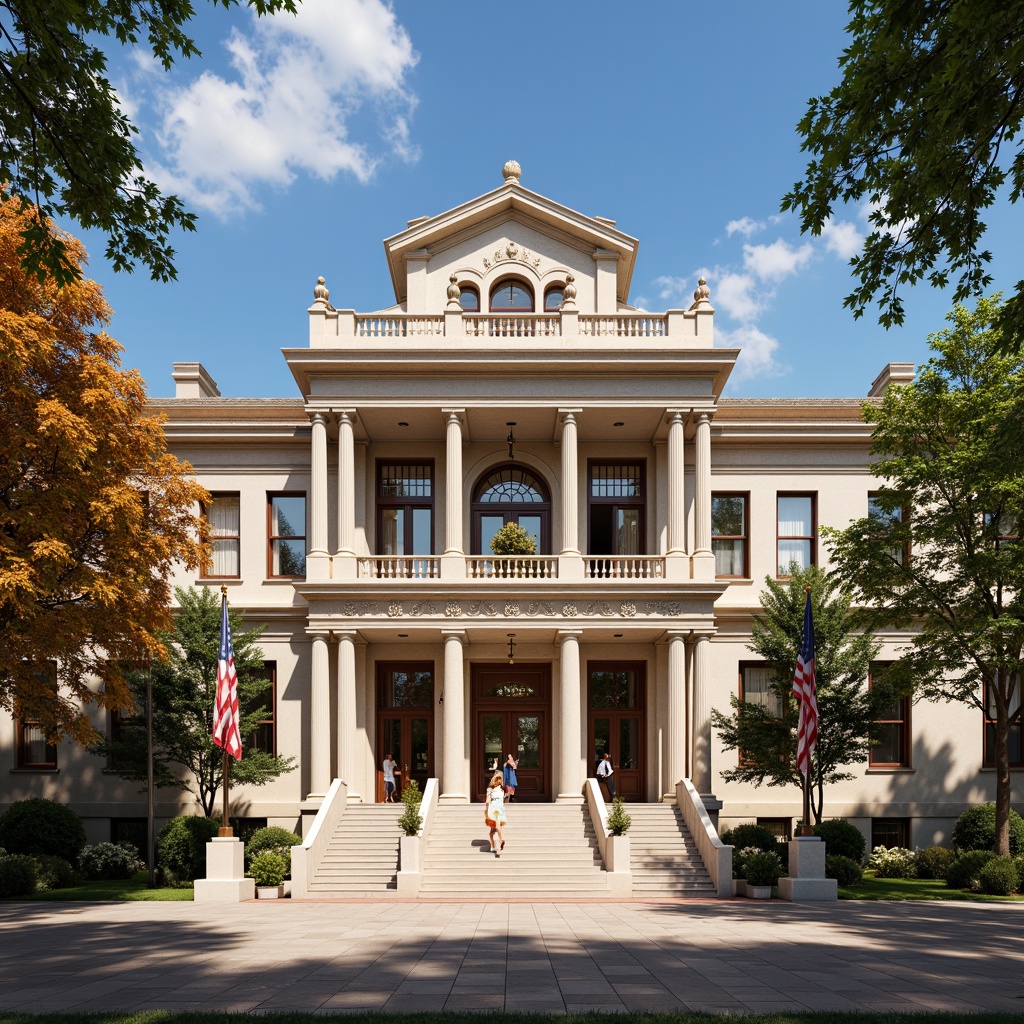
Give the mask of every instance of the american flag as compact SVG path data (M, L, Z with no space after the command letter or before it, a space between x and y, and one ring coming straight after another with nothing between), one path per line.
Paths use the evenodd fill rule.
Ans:
M801 646L794 676L792 689L799 703L797 750L797 766L805 778L810 774L810 759L815 747L818 733L818 712L816 700L814 632L810 592L807 596Z
M236 759L241 759L243 753L239 725L239 709L237 687L237 675L235 669L226 594L222 598L222 620L214 714L213 742L223 748Z

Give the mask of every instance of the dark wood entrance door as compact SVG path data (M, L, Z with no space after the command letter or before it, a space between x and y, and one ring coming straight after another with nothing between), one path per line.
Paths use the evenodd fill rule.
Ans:
M645 679L644 664L612 663L591 663L588 667L588 717L589 747L591 752L590 775L596 775L596 768L606 751L610 754L615 773L616 793L627 800L642 801L646 799L643 756Z
M379 720L379 736L377 765L378 785L377 802L384 800L383 773L381 766L387 753L392 753L397 766L396 773L396 800L409 778L415 779L422 794L432 771L431 719L427 716L405 713L398 716L384 711Z
M550 665L527 664L523 665L476 665L472 666L473 732L471 769L475 800L483 800L488 782L495 768L500 771L508 754L512 753L518 761L516 799L526 801L547 801L551 799Z

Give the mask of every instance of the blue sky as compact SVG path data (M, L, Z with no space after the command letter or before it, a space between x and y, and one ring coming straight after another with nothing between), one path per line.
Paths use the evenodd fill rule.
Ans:
M716 343L744 349L727 393L737 396L863 396L885 362L925 359L927 334L942 328L950 297L923 287L906 296L906 326L885 332L871 311L856 323L841 301L852 288L847 261L866 226L862 209L845 209L822 239L801 238L795 218L779 215L779 201L807 164L795 128L808 100L838 82L837 58L845 42L846 5L805 0L738 0L712 5L656 0L630 5L601 0L453 6L412 0L305 0L298 16L258 20L245 9L224 12L200 0L192 30L204 54L165 75L142 50L111 51L111 76L141 133L139 144L148 172L199 214L199 232L176 238L178 282L155 284L142 272L115 275L103 260L103 237L85 233L93 274L116 312L109 331L125 346L124 365L141 369L153 396L172 395L171 362L202 360L227 397L297 395L279 350L308 344L306 312L318 274L326 278L334 305L368 311L393 303L381 241L416 216L437 214L501 184L501 165L511 157L521 162L523 185L583 213L614 218L621 229L641 240L630 301L653 311L687 305L700 272L707 273L716 314ZM1021 208L1003 205L990 211L987 244L994 256L995 291L1024 278Z

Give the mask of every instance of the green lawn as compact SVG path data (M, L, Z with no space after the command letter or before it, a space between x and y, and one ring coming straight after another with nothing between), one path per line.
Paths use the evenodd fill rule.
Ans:
M86 882L79 886L36 893L31 896L19 897L20 900L47 901L130 901L141 900L174 901L193 901L193 889L160 888L148 889L148 872L140 871L127 880L101 881Z
M839 899L875 901L891 900L896 901L912 900L935 901L1010 902L1024 901L1024 894L1006 897L990 896L981 893L950 889L943 880L911 879L880 879L875 877L873 872L865 871L862 885L850 888L839 887Z

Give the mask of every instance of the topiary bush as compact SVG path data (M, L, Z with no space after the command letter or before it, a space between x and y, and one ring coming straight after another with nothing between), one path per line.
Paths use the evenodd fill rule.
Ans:
M219 833L220 820L198 816L180 816L167 823L160 831L157 841L157 851L158 863L168 884L177 887L190 887L196 878L204 877L206 869L206 844Z
M50 855L40 855L32 858L36 867L37 880L36 885L37 891L49 891L66 888L74 885L77 880L73 865L63 858Z
M776 853L778 844L775 835L765 827L751 823L735 826L720 835L722 842L735 848L734 852L748 847L755 847L766 852Z
M826 855L831 855L847 857L859 864L863 864L866 850L866 840L861 830L845 819L832 819L813 826L814 835L819 837L826 843Z
M302 839L299 835L284 828L275 826L267 826L254 831L245 846L246 866L250 864L253 857L262 852L267 851L278 853L286 862L288 873L285 877L290 877L291 847L302 844Z
M979 872L978 883L980 889L984 894L999 896L1008 896L1014 892L1018 886L1020 881L1018 873L1012 858L1005 856L996 856L987 862Z
M995 804L984 804L970 807L958 818L952 833L953 846L959 851L992 850L995 845ZM1019 814L1011 809L1009 825L1010 837L1010 856L1024 854L1024 821Z
M0 860L0 898L15 898L30 895L36 891L37 883L37 870L34 860L28 855L10 855Z
M616 796L613 800L612 810L608 814L607 821L608 827L613 835L620 836L627 833L632 823L631 816L626 812L624 799L620 796Z
M402 788L402 803L406 805L398 820L398 827L408 836L415 836L423 826L423 817L420 813L420 804L423 799L423 795L420 791L419 783L414 779L409 779Z
M755 886L775 886L783 872L781 860L776 853L759 850L744 858L744 874L748 885Z
M880 846L873 849L869 862L869 867L875 871L877 877L892 879L908 879L917 877L916 852L899 847L889 848Z
M978 878L983 867L996 856L991 850L974 850L955 855L948 865L946 875L946 883L948 887L956 889L973 889L978 883Z
M264 888L279 886L283 883L287 870L287 864L283 856L270 850L264 850L252 858L248 873L254 880L257 887Z
M0 845L11 854L58 856L74 864L86 843L86 831L80 818L70 807L42 798L30 798L13 804L0 818Z
M926 849L917 851L917 873L919 878L926 879L944 879L950 862L953 856L953 851L947 847L933 846Z
M533 537L522 527L518 523L510 522L504 524L494 535L490 542L490 547L493 553L500 556L510 556L533 555L536 551L536 544Z
M84 878L92 880L122 880L130 878L141 867L136 849L132 844L127 842L116 844L105 842L92 846L87 846L79 856L79 868Z
M840 855L826 855L826 877L836 879L840 887L847 888L861 885L863 878L863 872L859 863L851 858Z

